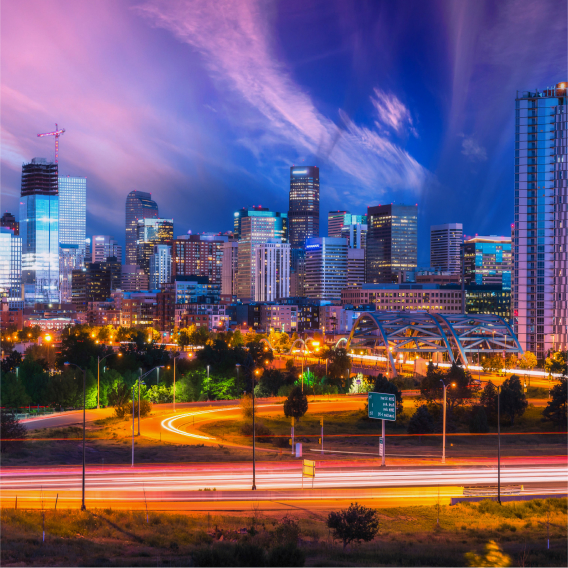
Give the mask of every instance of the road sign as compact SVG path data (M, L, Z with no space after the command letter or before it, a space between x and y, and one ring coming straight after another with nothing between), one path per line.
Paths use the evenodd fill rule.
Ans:
M379 419L392 421L396 421L396 397L392 394L369 392L368 395L368 414L369 418Z
M379 440L379 455L381 458L384 454L384 441L382 437L380 437Z
M315 477L315 470L316 462L311 460L303 460L303 466L302 475L305 476L311 477Z

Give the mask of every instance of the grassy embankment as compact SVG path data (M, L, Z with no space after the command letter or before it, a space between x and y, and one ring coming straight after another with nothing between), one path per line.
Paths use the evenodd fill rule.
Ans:
M373 541L359 545L355 544L344 550L339 542L333 541L325 523L327 511L310 512L306 509L293 510L293 522L282 522L283 513L265 512L255 505L248 514L171 514L150 512L147 520L145 512L114 511L110 509L87 511L31 511L2 509L2 565L50 566L123 566L252 565L265 566L274 547L288 543L293 550L298 545L307 565L346 566L350 565L429 566L467 566L464 554L470 551L481 553L488 542L493 539L511 559L513 566L565 566L567 552L566 499L549 499L499 505L494 502L441 506L437 525L438 508L434 506L405 507L380 510L380 531ZM46 540L42 543L42 515L45 515ZM547 549L547 530L550 537L550 549Z

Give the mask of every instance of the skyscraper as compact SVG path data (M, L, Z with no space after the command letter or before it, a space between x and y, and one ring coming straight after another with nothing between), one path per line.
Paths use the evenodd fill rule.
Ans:
M228 241L223 244L222 275L222 286L221 293L224 295L228 295L237 296L237 286L238 282L237 278L238 272L238 241Z
M84 265L85 257L83 253L76 244L60 244L59 249L60 286L60 299L61 303L72 303L72 275L74 270L81 270Z
M144 218L139 220L137 225L138 229L137 252L136 264L142 268L149 277L149 267L150 257L154 252L154 246L161 244L171 246L173 239L173 219Z
M349 248L360 249L366 249L366 241L368 229L367 219L367 215L353 215L348 213L344 215L343 225L340 232L341 238L346 238Z
M204 234L186 235L179 236L173 241L172 252L172 276L187 275L208 276L210 284L222 284L223 246L229 240L229 236L212 233L202 233Z
M122 255L122 248L114 238L113 236L107 235L94 235L92 238L92 255L89 261L96 262L105 262L110 257L115 257L119 263L121 263Z
M319 197L320 193L319 178L319 168L315 166L306 166L296 167L292 166L290 170L290 183L289 206L289 241L292 247L303 247L307 238L319 237Z
M288 297L290 289L290 245L286 243L282 243L280 239L273 239L256 246L254 255L255 261L255 301L273 301Z
M347 275L348 249L346 239L330 237L326 238L311 238L306 240L305 273L305 295L309 298L328 301L339 301L341 297L341 291L347 287Z
M535 353L538 358L543 358L549 349L566 350L568 345L568 221L567 142L568 122L566 81L544 90L516 92L515 182L512 305L515 331L522 348Z
M328 212L328 237L341 238L343 234L341 234L344 223L345 216L350 212L346 211L337 210Z
M460 248L463 241L463 225L460 223L448 223L450 224L435 225L430 227L430 267L454 274L459 274L461 265L460 256Z
M389 204L376 206L368 208L368 228L366 250L366 277L367 283L397 283L400 272L414 269L417 265L417 206Z
M488 237L478 236L467 240L463 243L464 280L465 284L488 285L497 285L506 290L511 290L511 271L512 267L511 250L511 237L487 236Z
M154 248L154 253L150 256L149 269L149 275L150 289L155 290L160 289L161 285L164 284L170 283L172 279L172 265L171 246L167 245L156 245Z
M59 243L67 245L76 245L81 254L84 254L85 249L86 229L86 177L58 176L59 196Z
M255 247L277 237L286 243L287 231L287 214L262 210L248 210L246 216L242 215L240 227L240 239L238 249L238 282L237 295L240 300L251 300L255 298L255 290L254 251Z
M22 238L14 234L14 231L4 227L0 227L0 297L7 298L9 308L23 308L21 291L22 259L21 255L22 249Z
M151 194L146 192L138 191L131 191L126 198L126 238L125 242L126 252L126 265L137 265L137 260L138 221L148 218L159 218L158 205L151 198Z
M59 303L59 228L58 166L41 158L35 158L29 163L22 166L20 210L20 234L22 238L22 282L24 289L24 299L27 305L38 303Z
M14 215L6 211L0 219L0 227L4 227L12 230L14 235L17 236L19 235L19 224Z

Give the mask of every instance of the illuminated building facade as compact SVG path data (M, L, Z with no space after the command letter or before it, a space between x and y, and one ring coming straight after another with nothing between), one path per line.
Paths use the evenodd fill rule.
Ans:
M265 302L278 300L290 296L290 245L286 243L281 243L279 239L274 239L256 246L254 254L255 265L254 269L255 277L255 301Z
M152 200L150 193L139 191L131 191L126 198L125 214L126 232L125 248L126 247L126 265L137 265L137 242L139 238L138 233L138 221L145 219L156 219L159 215L157 203Z
M347 281L348 249L346 239L324 237L320 238L311 238L306 240L305 271L305 294L307 298L329 301L335 301L341 299L341 291L347 287Z
M511 272L512 268L511 237L488 236L488 237L477 236L464 242L463 247L464 276L465 284L488 285L499 285L506 290L511 290Z
M460 223L447 223L449 224L435 225L430 227L430 266L435 269L451 274L461 274L461 252L460 248L463 242L463 225Z
M150 257L154 252L154 245L172 245L174 228L172 219L145 218L138 221L137 259L135 263L142 268L147 275L150 276Z
M290 178L289 211L288 215L289 223L289 241L292 247L304 247L307 238L319 237L319 203L320 193L319 168L315 166L298 166L290 168Z
M11 230L2 226L0 229L0 297L7 300L9 308L23 308L23 304L21 290L22 264L22 239Z

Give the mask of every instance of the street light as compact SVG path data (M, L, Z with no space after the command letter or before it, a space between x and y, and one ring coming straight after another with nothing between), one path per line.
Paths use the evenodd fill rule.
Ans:
M147 372L143 376L141 368L139 369L140 373L138 384L138 436L142 435L141 434L140 429L140 385L145 383L142 383L142 379L149 375L153 370L158 369L159 374L159 368L164 367L163 366L158 366L153 368ZM133 427L134 425L134 402L133 404Z
M85 438L86 416L86 370L82 368L75 364L69 362L65 362L64 365L67 366L73 366L77 368L83 372L83 438L82 461L82 501L81 510L86 510L85 501Z
M256 490L255 475L255 395L254 391L255 385L255 379L254 375L258 375L261 371L258 369L256 369L252 377L252 406L253 428L253 473L252 490Z
M445 464L445 455L446 435L446 392L447 386L441 378L440 380L443 385L443 447L442 464ZM451 386L455 386L455 383L452 383Z
M180 355L179 353L177 356L173 357L173 411L175 414L175 404L176 384L176 360Z
M97 358L98 360L97 369L97 409L100 409L100 362L112 355L114 355L114 352L109 354L102 358L101 359L99 355ZM118 354L119 357L123 355L120 351Z

